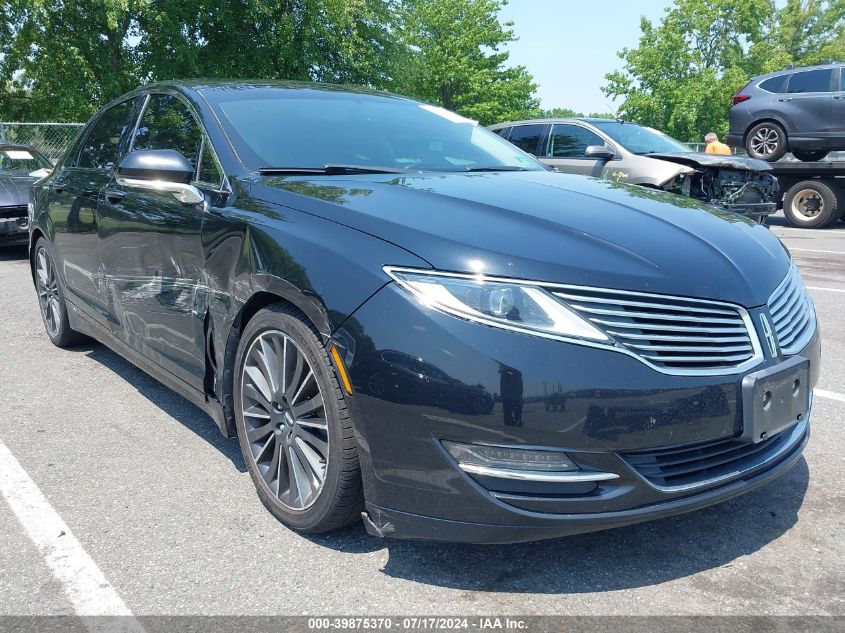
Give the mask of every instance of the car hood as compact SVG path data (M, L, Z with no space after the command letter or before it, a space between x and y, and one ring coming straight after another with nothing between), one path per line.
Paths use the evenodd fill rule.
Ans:
M0 207L26 205L30 197L30 189L32 185L37 179L27 176L18 177L0 174Z
M367 233L412 252L438 270L485 273L516 278L717 299L752 307L763 304L788 271L789 255L772 232L736 214L707 207L681 196L584 177L538 171L464 174L426 174L405 176L297 177L264 177L251 182L253 197L320 216Z
M763 161L746 157L709 154L698 152L682 152L680 153L655 153L643 155L647 157L680 164L695 168L708 167L734 169L763 172L772 171L771 165Z

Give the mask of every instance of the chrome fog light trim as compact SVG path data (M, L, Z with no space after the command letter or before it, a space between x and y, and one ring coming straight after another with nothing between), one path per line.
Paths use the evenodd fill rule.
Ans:
M619 478L619 475L614 473L587 471L571 472L549 472L503 469L472 465L459 464L460 468L465 472L476 475L504 479L557 483L577 483L606 481Z

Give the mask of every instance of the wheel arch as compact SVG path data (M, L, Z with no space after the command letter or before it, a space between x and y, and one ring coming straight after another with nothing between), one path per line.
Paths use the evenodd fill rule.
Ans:
M34 247L40 237L47 237L40 227L35 227L31 232L29 241L28 256L30 267L30 272L34 284L35 282L35 276Z
M744 148L748 138L749 131L756 126L763 123L772 123L776 124L783 129L786 140L787 148L789 147L790 136L787 123L786 122L771 114L767 114L767 115L759 119L752 121L746 128L743 134L743 146Z
M227 329L222 353L220 378L221 376L220 399L224 410L226 426L225 432L228 437L236 437L234 410L234 377L235 371L234 362L243 332L250 320L262 309L270 305L281 304L296 308L304 315L308 323L317 330L323 339L327 340L331 330L327 316L323 310L323 317L313 318L314 306L307 301L296 301L287 293L280 290L277 284L271 283L269 287L261 286L247 299L237 312L231 324ZM287 284L283 280L277 279L278 284ZM209 336L210 341L216 337ZM208 327L213 328L211 321Z

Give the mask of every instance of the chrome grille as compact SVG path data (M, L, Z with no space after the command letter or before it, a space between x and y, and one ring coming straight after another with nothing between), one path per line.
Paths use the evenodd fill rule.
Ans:
M790 355L799 352L809 341L815 329L815 315L813 305L796 268L793 264L784 280L771 296L768 302L768 306L780 348L784 355Z
M680 297L581 287L552 288L555 295L562 299L573 309L610 335L621 345L656 367L678 373L709 373L741 369L757 363L762 358L759 346L746 312L740 308L724 303Z

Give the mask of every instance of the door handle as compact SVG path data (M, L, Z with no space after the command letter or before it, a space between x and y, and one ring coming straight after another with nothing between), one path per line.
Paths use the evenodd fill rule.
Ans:
M116 190L110 189L111 190L106 190L105 195L106 199L111 203L116 204L122 201L126 194L126 192L120 190Z
M792 98L779 98L778 101L781 102L787 102L792 100Z
M838 100L841 99L845 99L845 95L834 95L834 97L833 98Z

